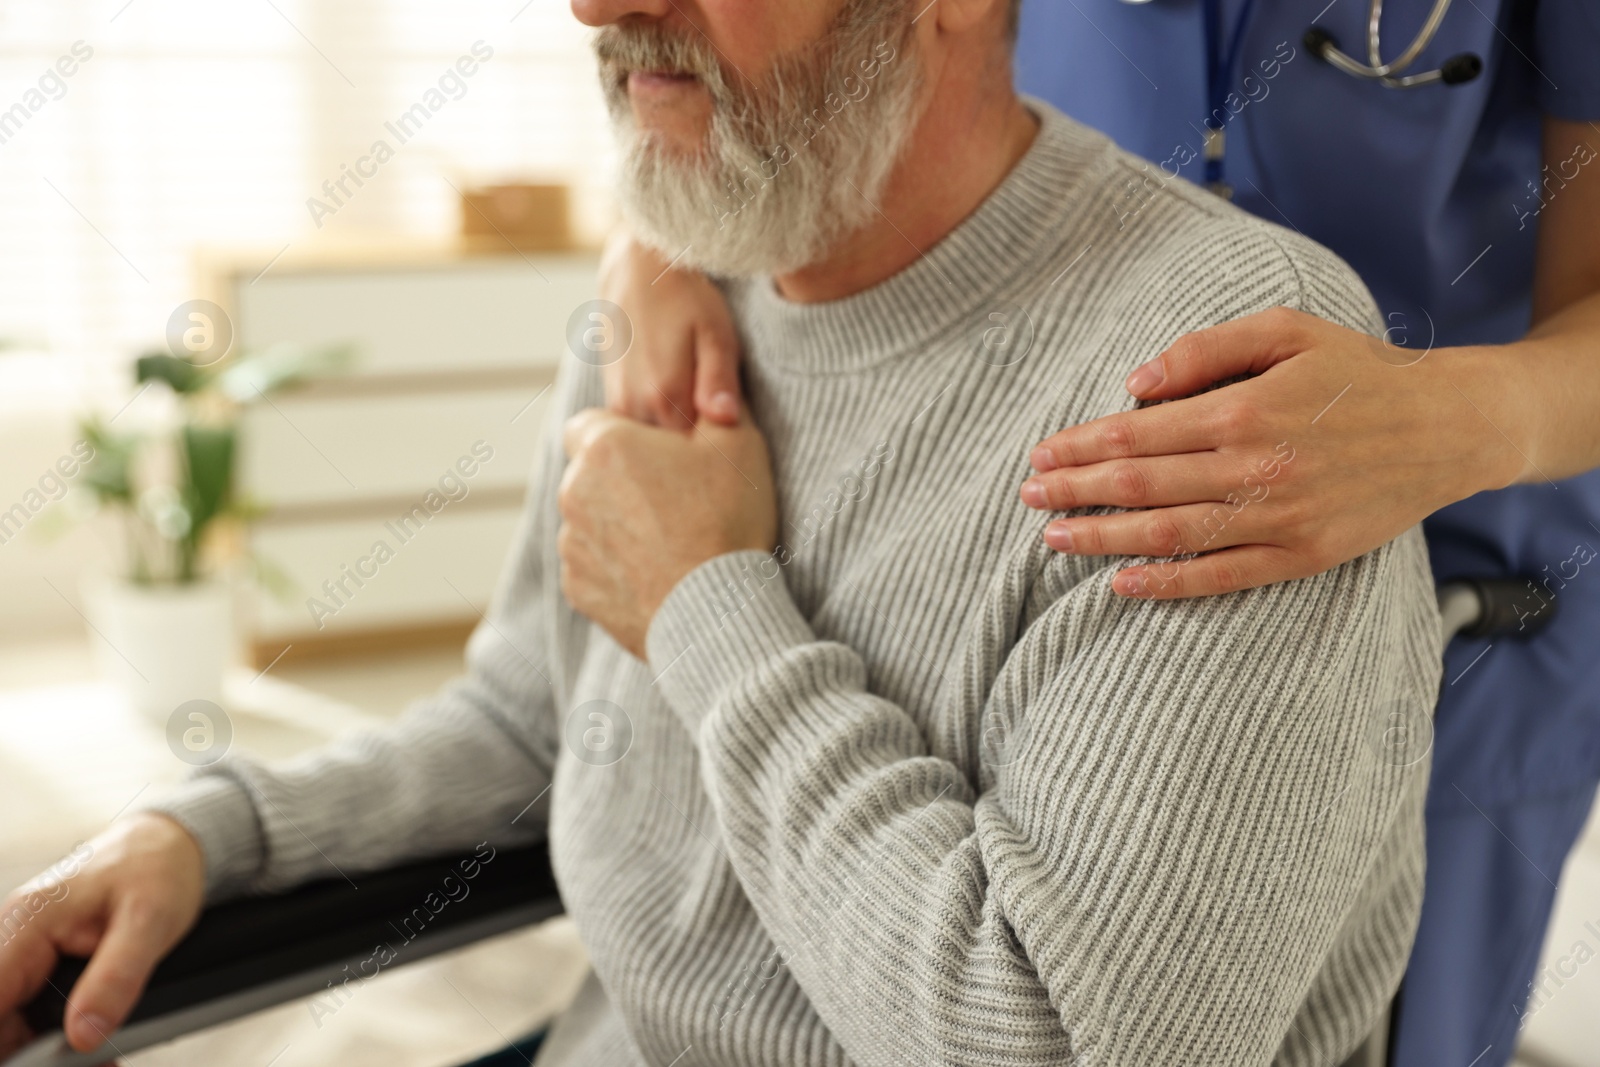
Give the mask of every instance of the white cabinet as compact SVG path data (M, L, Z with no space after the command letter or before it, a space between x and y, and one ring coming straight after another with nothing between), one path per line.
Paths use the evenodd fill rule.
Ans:
M397 647L420 640L464 635L486 605L516 526L571 314L596 294L597 257L591 253L470 256L443 250L396 255L346 256L336 263L240 264L221 279L239 345L252 350L285 340L307 344L350 343L358 360L347 375L255 404L242 422L240 490L266 510L251 532L253 551L290 580L294 593L282 599L260 594L251 609L254 659L264 665L289 645L293 656L344 648Z
M405 374L433 375L488 370L554 369L563 351L566 321L579 304L594 297L596 262L592 255L509 255L438 259L417 255L397 262L303 268L276 265L258 279L235 276L233 313L242 338L252 346L287 340L308 343L359 340L365 359L356 373L376 378Z

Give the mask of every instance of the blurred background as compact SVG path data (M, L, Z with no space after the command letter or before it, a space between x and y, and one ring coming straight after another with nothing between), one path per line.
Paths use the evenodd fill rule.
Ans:
M515 523L552 379L574 333L615 327L593 300L598 246L614 217L606 189L615 160L584 31L557 0L9 0L0 7L0 733L0 893L40 870L143 796L230 749L279 758L388 719L460 669L461 644L485 608ZM332 1020L294 1004L131 1058L130 1063L447 1064L501 1045L559 1010L583 970L582 948L560 921L382 977ZM1594 826L1569 864L1520 1053L1527 1065L1600 1065L1600 965L1600 848Z
M229 748L276 758L386 720L460 670L462 641L487 604L513 526L569 320L594 293L597 246L611 220L606 181L613 157L584 30L554 1L10 0L0 7L0 694L0 893L42 869L133 802ZM298 1003L132 1059L141 1064L226 1062L448 1064L499 1046L559 1009L583 970L582 950L563 921L389 975L330 1019Z

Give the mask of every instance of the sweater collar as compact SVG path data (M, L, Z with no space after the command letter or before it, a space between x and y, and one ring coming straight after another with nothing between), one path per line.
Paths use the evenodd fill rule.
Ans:
M737 316L752 358L768 366L803 373L848 373L881 363L970 325L979 331L988 320L986 306L998 311L1006 293L1018 291L1017 276L1042 269L1048 251L1060 242L1063 218L1079 206L1078 188L1090 164L1110 147L1109 139L1075 122L1045 102L1025 97L1024 102L1041 122L1033 144L991 195L968 217L909 266L875 286L840 300L799 304L782 298L770 277L747 279L730 287Z

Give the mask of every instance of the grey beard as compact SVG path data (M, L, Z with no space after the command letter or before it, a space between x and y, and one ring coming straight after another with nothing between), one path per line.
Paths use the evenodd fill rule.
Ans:
M698 156L687 157L664 148L635 127L624 84L607 84L613 122L625 153L619 200L636 237L679 263L723 277L788 272L818 262L876 215L880 196L916 122L919 81L909 22L882 18L882 0L868 0L850 8L876 7L872 15L847 18L824 57L811 56L781 64L759 92L730 92L717 65L705 56L691 63L712 95L714 115L705 147Z

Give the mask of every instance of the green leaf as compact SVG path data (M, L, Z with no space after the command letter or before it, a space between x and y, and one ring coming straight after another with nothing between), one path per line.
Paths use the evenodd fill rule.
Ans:
M81 475L81 484L97 494L101 499L120 502L131 507L133 503L133 490L131 472L137 441L132 435L116 434L95 419L81 424L82 436L94 450L93 458L85 465Z
M313 348L291 343L280 343L262 351L246 355L235 361L218 377L221 391L237 402L248 403L285 388L345 370L354 363L354 348L348 345Z
M229 507L232 497L236 435L233 426L204 426L191 423L183 427L182 440L188 479L183 489L184 502L192 521L188 538L197 544L206 526Z

